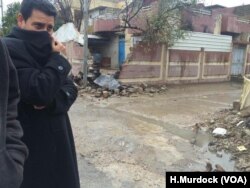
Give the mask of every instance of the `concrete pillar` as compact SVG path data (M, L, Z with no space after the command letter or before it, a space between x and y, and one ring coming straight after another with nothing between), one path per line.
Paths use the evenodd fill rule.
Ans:
M167 46L165 45L163 45L162 48L162 80L167 81L168 75L169 59L169 50Z
M231 50L229 58L229 62L228 75L228 80L232 79L231 78L231 73L232 61L233 47L233 42L231 45Z
M126 29L125 32L125 58L126 58L128 53L130 52L129 48L132 47L133 47L132 40L132 34L130 34L128 33L128 29Z
M250 44L246 45L246 49L245 53L244 64L243 77L246 73L247 61L249 49L250 45L248 45Z
M198 76L198 80L202 80L203 78L203 73L204 69L203 66L204 68L205 57L205 53L204 48L201 48L200 54L199 57L200 55L199 60L199 64L198 62L199 67Z
M222 20L222 15L220 14L218 15L217 15L215 23L214 32L214 34L216 34L220 35L221 34Z

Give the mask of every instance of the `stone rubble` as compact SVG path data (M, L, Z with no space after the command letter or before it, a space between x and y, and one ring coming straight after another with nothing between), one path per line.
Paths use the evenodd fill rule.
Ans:
M144 83L138 84L121 85L119 88L112 90L107 89L109 88L104 88L98 86L98 85L91 83L93 84L88 83L87 87L83 88L80 86L78 87L80 96L87 95L89 94L97 98L101 98L106 99L113 96L123 97L136 97L140 95L147 95L151 97L158 94L162 94L166 92L167 92L168 88L167 88L166 84L162 85L149 85Z

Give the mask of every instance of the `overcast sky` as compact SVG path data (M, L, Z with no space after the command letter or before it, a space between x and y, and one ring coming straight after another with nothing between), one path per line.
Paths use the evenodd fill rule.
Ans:
M212 5L217 4L222 5L228 7L232 7L241 5L245 4L246 6L246 4L250 4L250 0L203 0L205 3L205 5Z
M199 0L205 3L205 5L209 5L218 4L228 7L238 6L244 4L250 4L250 0ZM20 1L22 0L3 0L4 10L6 10L6 5L11 3L13 2Z

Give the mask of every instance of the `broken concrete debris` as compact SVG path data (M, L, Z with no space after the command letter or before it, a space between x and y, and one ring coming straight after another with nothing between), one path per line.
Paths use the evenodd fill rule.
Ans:
M79 95L82 96L85 94L89 94L97 98L105 98L105 99L113 96L126 97L136 97L139 95L147 95L153 98L155 94L159 94L166 93L168 89L169 88L165 85L150 85L145 83L135 84L129 84L127 85L119 83L114 77L107 75L109 76L101 76L95 80L95 82L88 83L87 87L83 88L82 86L81 88L82 82L82 81L79 77L79 76L73 78L78 86L79 91Z

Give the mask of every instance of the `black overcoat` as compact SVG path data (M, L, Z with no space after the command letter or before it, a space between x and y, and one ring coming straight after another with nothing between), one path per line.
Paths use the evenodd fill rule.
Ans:
M80 188L79 179L74 141L69 118L67 113L77 96L77 89L73 82L68 77L71 67L68 61L58 53L52 52L50 35L46 32L40 32L23 30L15 26L9 36L4 39L6 43L13 61L18 73L21 94L21 98L18 109L20 113L18 117L24 130L24 135L23 140L29 148L29 156L24 167L24 179L21 188ZM45 106L45 109L38 109L34 106Z

